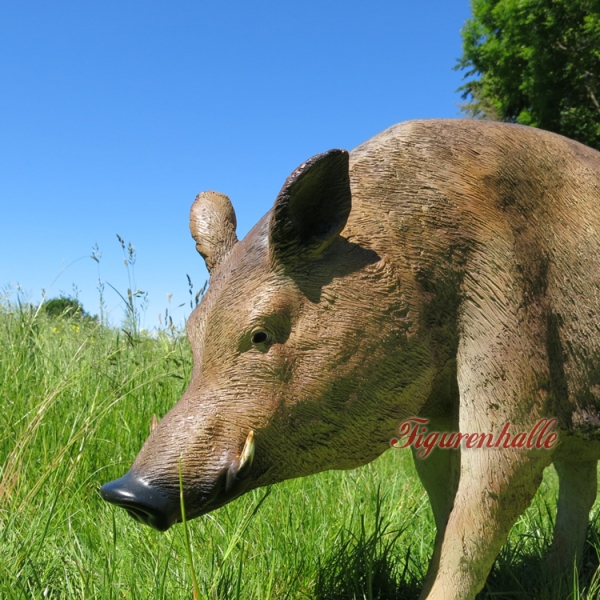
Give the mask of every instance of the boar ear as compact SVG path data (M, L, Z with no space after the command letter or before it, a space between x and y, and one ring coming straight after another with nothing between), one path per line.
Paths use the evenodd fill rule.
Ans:
M269 243L272 256L278 259L288 259L292 257L308 258L318 256L329 246L344 228L351 209L351 196L349 174L349 154L343 150L331 150L325 153L316 155L300 166L288 177L275 202L269 224Z
M236 217L232 204L227 196L218 192L209 191L198 194L192 206L190 213L190 229L192 236L196 242L196 248L205 260L208 271L212 273L222 260L230 251L237 241L236 230Z

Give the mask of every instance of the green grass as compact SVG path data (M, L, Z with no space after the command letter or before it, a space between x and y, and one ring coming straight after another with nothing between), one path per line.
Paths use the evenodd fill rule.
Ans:
M211 514L161 534L138 524L124 512L100 500L99 485L125 474L148 433L153 412L162 417L184 391L191 372L191 358L186 339L170 334L138 339L81 319L57 319L5 301L0 308L0 599L192 599L192 563L200 599L415 599L434 543L433 517L407 451L391 451L367 467L349 472L330 472L252 492ZM556 501L556 476L550 469L531 508L518 522L480 598L598 598L599 580L595 575L600 545L597 526L591 527L582 580L568 590L546 585L542 557L550 541Z

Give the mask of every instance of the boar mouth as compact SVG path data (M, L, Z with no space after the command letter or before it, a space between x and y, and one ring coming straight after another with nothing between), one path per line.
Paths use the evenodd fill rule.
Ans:
M119 479L110 482L101 487L100 494L104 500L123 508L137 521L161 531L167 531L174 523L182 521L179 485L168 485L166 489L145 479L140 473L132 468L129 472ZM252 468L255 450L254 433L251 429L248 435L243 448L239 456L218 472L211 489L201 498L201 502L194 501L190 507L188 500L183 500L189 505L186 509L186 518L191 519L207 513L226 504L246 491L250 482L249 474Z
M180 518L180 511L179 498L160 489L150 484L136 473L130 471L122 477L106 484L100 488L100 495L106 501L123 508L137 521L161 531L165 531Z
M125 509L132 518L141 523L162 532L167 530L174 524L182 521L180 500L178 491L166 490L146 481L137 472L129 471L125 476L110 482L100 488L100 494L103 499L108 502ZM226 504L244 493L250 482L246 472L240 472L238 464L234 463L230 466L221 470L211 491L203 499L200 506L186 508L186 518L191 519L201 516Z

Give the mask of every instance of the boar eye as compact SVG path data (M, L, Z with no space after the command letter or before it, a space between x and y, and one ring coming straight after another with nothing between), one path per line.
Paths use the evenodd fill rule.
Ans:
M253 333L251 340L253 344L261 344L267 342L269 339L269 334L265 331L260 330Z

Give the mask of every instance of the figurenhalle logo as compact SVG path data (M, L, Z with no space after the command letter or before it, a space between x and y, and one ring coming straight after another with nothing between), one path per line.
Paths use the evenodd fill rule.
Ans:
M403 448L412 447L418 449L416 456L422 459L426 458L435 447L446 449L457 449L462 443L467 449L480 448L502 448L551 449L556 443L559 435L553 431L557 424L557 418L538 420L530 431L520 432L513 435L509 430L511 426L511 422L506 422L498 434L477 432L473 433L428 431L427 425L430 420L416 417L412 417L405 420L398 426L397 431L398 438L390 439L390 445L394 448Z

